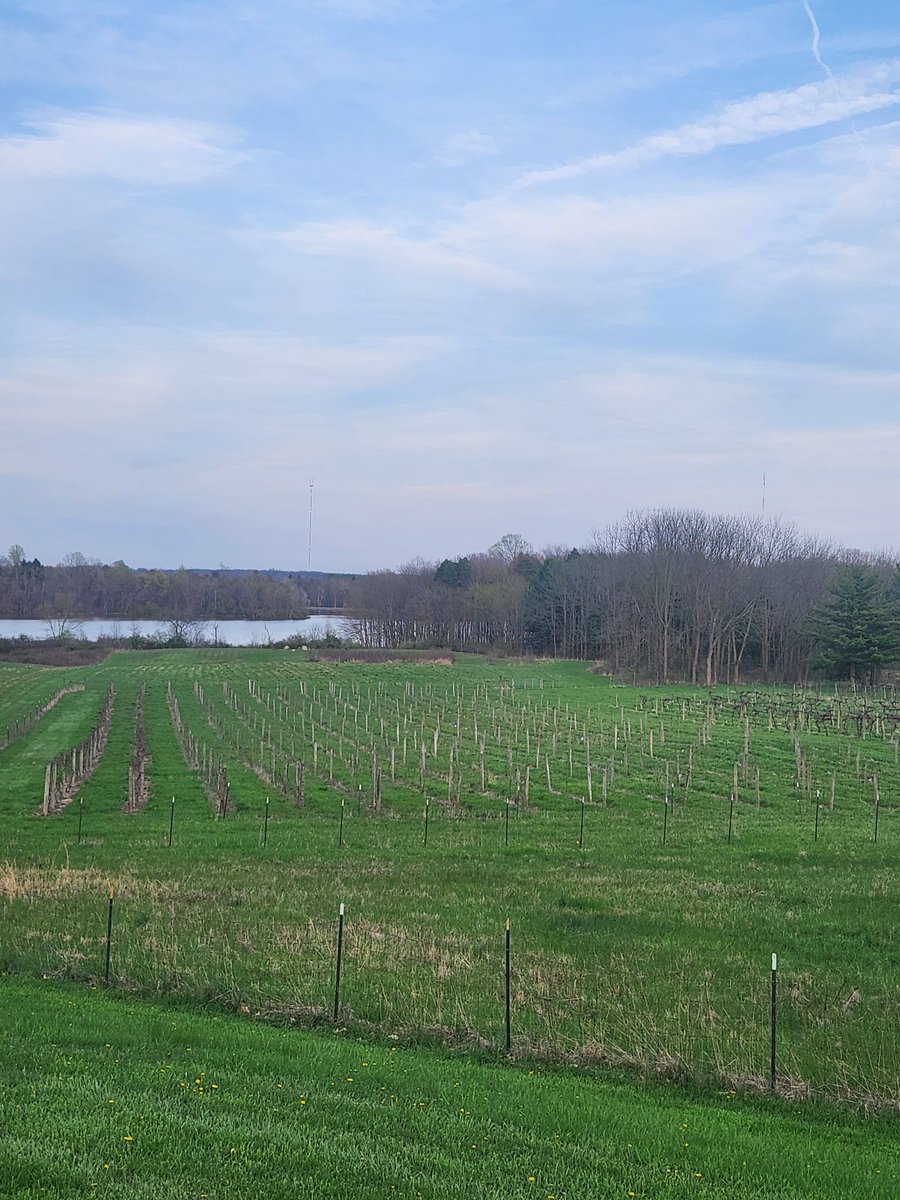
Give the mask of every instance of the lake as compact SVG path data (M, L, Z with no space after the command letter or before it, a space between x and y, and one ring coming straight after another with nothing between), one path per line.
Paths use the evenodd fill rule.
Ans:
M314 616L301 620L285 621L229 620L209 621L204 624L203 636L208 643L234 645L251 645L282 644L290 637L300 634L312 639L324 637L329 631L342 638L350 636L351 629L349 620L330 616ZM102 637L128 638L134 631L145 637L167 632L169 625L167 621L125 619L91 619L78 622L75 635L92 642ZM51 636L47 621L41 620L0 620L0 638L17 638L23 635L31 639L45 639Z

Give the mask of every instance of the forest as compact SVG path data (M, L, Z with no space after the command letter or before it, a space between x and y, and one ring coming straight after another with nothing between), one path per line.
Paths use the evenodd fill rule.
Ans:
M342 577L263 571L178 569L173 571L133 569L120 560L108 565L73 552L55 566L44 565L36 558L29 560L21 545L13 545L6 556L0 556L0 617L11 619L105 618L207 621L217 619L303 619L311 608L342 607L346 601L347 583Z
M900 570L892 558L851 549L801 533L781 521L667 508L634 512L595 534L588 546L535 549L519 534L507 534L485 551L442 561L415 560L398 568L353 575L318 575L269 571L132 569L120 561L106 565L73 553L56 566L45 566L15 545L0 561L0 617L215 620L220 619L302 619L313 609L344 610L353 642L372 649L444 647L464 651L591 660L618 677L657 683L809 682L811 675L869 681L900 659Z
M434 645L594 660L615 675L660 683L807 682L814 670L838 677L873 680L883 667L900 659L900 575L892 559L851 550L800 533L780 521L676 509L636 512L597 534L586 549L552 548L538 553L518 535L507 535L486 552L440 563L414 562L401 568L357 577L348 588L356 636L365 645L384 647Z

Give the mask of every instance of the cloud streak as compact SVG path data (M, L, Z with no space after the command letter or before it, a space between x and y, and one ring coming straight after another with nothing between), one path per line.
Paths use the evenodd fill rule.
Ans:
M520 187L564 181L601 171L642 167L661 159L707 155L722 147L743 145L819 127L892 107L900 103L900 61L844 78L842 91L837 91L834 79L795 88L760 93L745 100L732 102L702 119L651 135L622 150L592 155L555 167L530 171L520 176L517 182Z
M43 180L98 176L132 184L162 187L199 184L239 166L246 156L233 149L234 135L220 127L196 121L147 118L123 113L101 112L53 112L31 117L27 124L29 132L0 138L0 175L9 178Z

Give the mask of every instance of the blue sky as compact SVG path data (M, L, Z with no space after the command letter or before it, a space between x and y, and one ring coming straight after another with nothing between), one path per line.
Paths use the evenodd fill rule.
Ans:
M900 420L900 10L890 3L787 0L763 4L541 0L321 0L135 4L129 0L35 0L3 7L0 77L0 494L6 537L49 563L71 551L143 565L305 566L309 480L315 478L314 567L351 571L470 552L517 530L538 546L587 543L592 532L634 508L667 505L759 512L766 473L766 509L810 531L867 549L896 546Z

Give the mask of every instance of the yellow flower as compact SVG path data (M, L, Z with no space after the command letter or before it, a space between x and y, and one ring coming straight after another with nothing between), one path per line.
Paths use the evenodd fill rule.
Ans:
M123 1140L126 1142L133 1142L134 1140L133 1136L129 1135L124 1135Z

